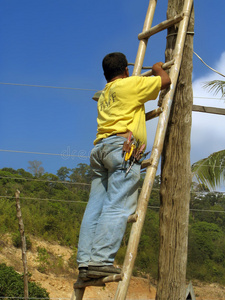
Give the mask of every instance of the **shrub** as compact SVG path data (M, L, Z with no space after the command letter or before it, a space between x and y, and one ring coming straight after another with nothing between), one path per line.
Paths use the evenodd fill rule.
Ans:
M14 234L13 233L12 240L13 246L17 248L21 248L22 245L21 236L19 232ZM32 244L30 239L29 236L26 236L26 249L29 250L32 248Z
M73 269L76 269L78 266L76 259L77 255L77 248L74 247L73 250L73 252L68 261L68 266Z
M11 267L6 266L6 264L0 264L0 296L3 297L24 297L24 287L23 276L18 273ZM49 293L43 288L39 285L33 282L29 282L28 285L29 297L34 297L45 298L49 299Z
M49 260L49 254L45 248L39 247L37 248L38 254L37 261L39 262L38 271L42 273L46 273L48 271L49 263L50 265Z

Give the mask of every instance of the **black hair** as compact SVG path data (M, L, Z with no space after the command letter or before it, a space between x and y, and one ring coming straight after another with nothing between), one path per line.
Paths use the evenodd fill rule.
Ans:
M123 53L117 52L113 52L115 53L111 53L105 56L102 62L103 72L104 70L104 75L107 81L109 81L113 78L119 75L123 74L128 64L128 62L125 55Z

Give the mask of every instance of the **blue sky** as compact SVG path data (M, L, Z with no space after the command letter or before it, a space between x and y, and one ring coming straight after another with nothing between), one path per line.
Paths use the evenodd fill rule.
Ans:
M76 88L74 90L19 86L0 84L0 168L7 167L27 169L29 165L28 161L39 160L47 173L55 173L62 165L72 169L79 163L89 163L88 157L96 134L96 102L91 99L95 91L102 89L105 83L101 66L102 59L108 52L119 51L125 53L130 63L135 61L138 45L137 35L142 31L144 20L148 5L148 0L137 1L131 0L84 1L60 0L41 0L37 1L29 0L1 0L0 21L0 82L33 85ZM207 64L225 74L225 60L224 27L222 23L224 18L225 4L224 0L217 0L213 7L210 0L204 1L195 1L195 22L194 51L204 59ZM225 117L199 113L193 113L192 143L191 158L192 163L217 151L225 149L224 131ZM194 56L193 61L193 77L194 103L209 106L225 107L224 101L208 99L213 97L220 98L202 89L202 85L205 81L224 78L211 71ZM145 61L145 65L151 65L157 61L164 61L164 52L166 45L166 31L149 40ZM167 1L158 1L153 25L166 19ZM148 122L149 149L151 148L154 123ZM49 155L2 151L7 150L56 154ZM153 103L147 105L146 110L151 109ZM206 97L202 99L197 97Z

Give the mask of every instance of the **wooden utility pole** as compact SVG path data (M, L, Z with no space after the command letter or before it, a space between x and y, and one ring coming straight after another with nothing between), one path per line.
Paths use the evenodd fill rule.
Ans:
M193 8L189 23L188 32L184 47L183 57L180 72L171 110L169 121L166 134L162 156L161 173L162 180L160 194L160 240L159 263L159 274L156 300L184 300L186 288L186 275L187 253L189 209L191 178L190 149L190 140L192 113L193 94L192 91L192 66L193 44L194 18ZM177 35L177 25L168 29L166 53L166 61L171 60L173 56L173 52ZM184 0L168 0L167 19L181 12L184 4Z
M20 192L18 189L15 194L16 202L17 217L19 221L19 229L21 236L21 240L22 244L21 246L22 254L22 258L24 269L24 299L27 300L29 296L28 293L28 270L27 266L26 249L26 241L24 231L24 226L22 218L19 196Z

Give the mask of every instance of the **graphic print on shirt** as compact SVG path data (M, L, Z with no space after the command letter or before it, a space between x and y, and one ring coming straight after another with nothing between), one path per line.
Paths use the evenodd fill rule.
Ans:
M105 109L110 107L112 103L114 103L116 100L116 92L109 91L108 98L109 99L106 99L104 90L102 93L102 97L98 100L100 100L99 106L99 110L102 111L106 110Z

